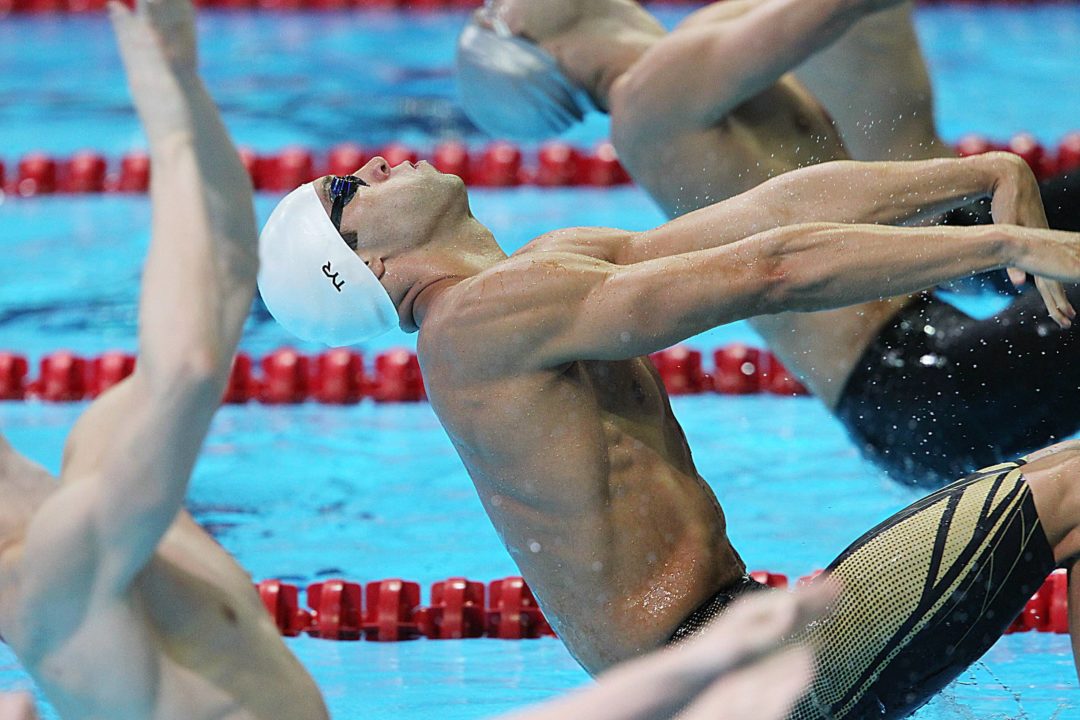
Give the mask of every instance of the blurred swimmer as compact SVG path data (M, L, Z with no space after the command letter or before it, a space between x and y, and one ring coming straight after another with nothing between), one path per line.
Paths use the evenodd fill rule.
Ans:
M1014 156L990 155L983 162L984 179L949 179L950 185L937 185L930 165L831 162L848 158L845 142L864 129L858 149L866 157L911 157L891 148L920 144L932 155L949 155L929 124L912 123L891 135L884 119L902 105L926 118L932 113L929 85L905 7L894 0L732 0L714 3L690 15L670 33L633 0L494 0L473 15L458 44L458 76L465 110L484 130L497 135L539 138L562 132L593 106L610 115L612 141L631 175L673 219L776 178L790 196L775 205L796 204L787 222L803 222L826 217L816 209L872 186L886 209L904 193L955 194L955 210L993 193L995 220L1044 229L1047 225L1037 185L1025 163ZM1047 304L1053 322L1042 313L1035 292L1022 296L993 318L978 321L920 288L832 312L775 314L750 320L776 353L841 420L859 447L899 481L935 487L986 463L1005 459L1080 431L1080 365L1063 360L1080 350L1080 334L1067 332L1080 291L1072 285ZM820 63L805 72L819 89L832 85L829 99L841 118L838 124L790 71L839 40L828 76ZM832 217L842 222L927 223L944 213L919 211ZM888 50L871 62L858 43ZM896 61L904 71L888 72L878 62ZM864 83L869 104L856 107L843 97L863 99ZM887 41L878 34L882 24L897 32ZM782 174L813 165L796 180ZM1024 212L1002 215L1005 203Z
M259 719L319 720L328 716L316 684L286 647L246 573L182 508L192 468L223 392L241 330L251 306L257 269L256 232L250 180L198 75L192 6L185 0L140 0L134 12L117 2L109 6L134 102L149 142L152 163L153 234L142 280L138 366L132 376L93 402L69 433L59 479L22 456L0 437L0 633L62 718L234 720Z
M260 237L260 292L274 316L299 336L337 346L363 341L394 326L419 333L417 348L430 401L462 459L497 530L571 653L592 673L700 632L734 597L758 589L727 537L724 513L694 465L688 445L648 354L715 326L755 315L828 309L908 292L977 271L1010 266L1038 275L1048 302L1056 302L1063 281L1080 281L1080 235L1017 225L905 227L869 224L945 211L974 192L992 192L999 217L1020 219L1042 211L1037 194L1029 195L1012 163L996 157L897 164L825 199L807 191L820 168L801 169L649 231L636 233L607 228L572 228L543 235L508 257L471 211L463 182L424 163L392 166L378 156L347 177L327 176L293 190L273 212ZM831 567L842 588L833 614L808 628L799 640L817 653L817 679L792 718L897 718L920 706L994 642L1057 563L1068 563L1080 550L1080 448L1068 445L1029 466L1011 462L977 473L906 509L857 540Z
M812 658L809 650L786 642L792 633L822 615L831 596L829 586L790 593L771 593L742 600L698 638L677 648L662 650L619 666L601 675L595 683L529 709L502 716L498 720L565 720L569 718L588 718L592 720L660 720L677 716L682 720L783 720L812 680ZM0 695L0 720L37 720L28 694Z
M34 708L32 697L26 693L12 693L8 694L0 694L0 720L39 720Z

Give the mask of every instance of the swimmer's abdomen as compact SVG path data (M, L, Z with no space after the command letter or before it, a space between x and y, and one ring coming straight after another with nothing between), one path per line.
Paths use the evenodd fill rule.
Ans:
M809 694L795 707L790 720L884 720L907 717L979 657L997 640L1054 567L1053 555L1040 524L1031 495L1017 464L1010 463L983 470L918 502L861 537L829 567L842 586L835 612L806 631L801 639L815 646L818 674Z

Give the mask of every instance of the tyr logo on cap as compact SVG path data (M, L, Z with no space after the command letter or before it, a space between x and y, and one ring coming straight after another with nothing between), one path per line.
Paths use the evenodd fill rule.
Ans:
M339 280L339 273L332 272L331 261L328 261L322 268L323 273L332 283L336 290L340 293L345 284L344 280Z

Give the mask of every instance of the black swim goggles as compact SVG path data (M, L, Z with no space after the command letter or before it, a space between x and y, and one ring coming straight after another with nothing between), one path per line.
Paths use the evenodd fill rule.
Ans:
M353 174L348 176L331 176L330 182L328 186L328 197L332 204L330 219L336 230L341 234L340 223L344 207L353 197L361 186L368 187L368 183Z

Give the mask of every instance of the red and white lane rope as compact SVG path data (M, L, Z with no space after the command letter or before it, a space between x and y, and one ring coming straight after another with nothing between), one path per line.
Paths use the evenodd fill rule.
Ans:
M322 153L298 146L263 154L242 148L241 157L250 174L256 190L281 194L325 174L349 175L375 155L383 156L391 166L426 159L441 171L458 175L472 187L507 188L531 185L541 187L610 187L628 184L630 179L609 142L603 142L592 149L583 149L561 142L550 142L528 152L511 143L499 141L474 150L459 142L444 142L425 152L396 142L378 149L345 142ZM149 187L150 161L146 154L137 151L115 159L98 152L86 150L64 158L38 152L30 153L7 165L0 159L0 188L13 197L27 197L52 194L145 193ZM1044 147L1029 133L1018 134L1002 144L977 135L966 136L955 147L961 157L993 150L1007 150L1024 157L1040 179L1080 168L1080 131L1066 135L1055 148Z
M415 402L427 399L418 361L414 353L401 349L377 354L370 369L361 353L346 349L336 349L311 357L290 348L281 348L257 360L244 352L236 355L223 401L229 403L297 404L310 401L336 405L354 404L368 398L378 402ZM807 395L807 391L770 352L735 343L714 351L712 369L703 368L703 352L680 346L650 356L670 395L714 393L731 394L767 393L784 396ZM75 402L94 398L133 373L136 358L132 354L116 351L89 358L61 350L40 358L37 377L30 378L31 362L22 354L0 351L0 400L17 401Z
M420 585L415 582L393 579L370 582L365 585L340 579L326 580L309 585L306 590L307 607L301 607L299 587L276 580L264 580L256 585L265 606L282 634L291 637L303 634L333 640L399 641L417 639L467 639L471 638L532 639L555 634L540 610L532 593L521 577L508 577L486 584L459 576L432 584L427 605L421 603ZM1067 575L1063 569L1051 574L1007 630L1005 634L1030 631L1068 634ZM752 578L773 588L788 588L789 582L786 575L754 571ZM798 580L796 585L802 585L817 576L819 571Z

